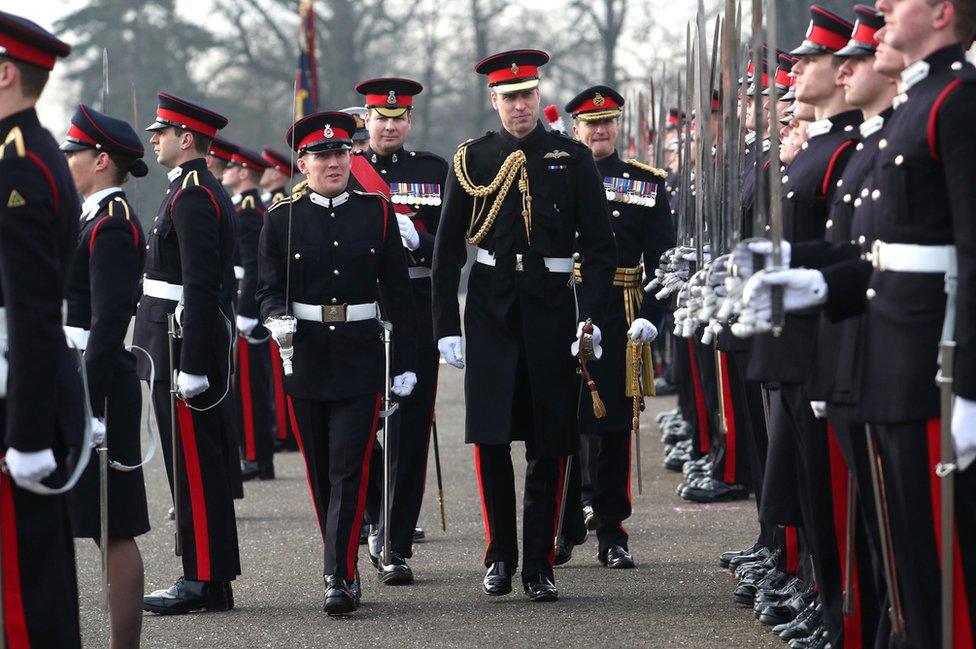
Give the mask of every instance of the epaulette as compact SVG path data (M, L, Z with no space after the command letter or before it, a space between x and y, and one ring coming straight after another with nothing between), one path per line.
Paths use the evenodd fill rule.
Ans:
M351 193L363 196L370 196L377 197L385 201L389 201L389 198L383 194L379 192L373 192L355 189Z
M299 194L303 194L307 190L308 182L307 180L303 180L292 187L292 195Z
M307 181L302 181L293 188L293 192L290 196L280 195L281 197L274 200L268 208L269 213L280 206L295 202L302 198L308 191Z
M200 186L199 177L197 170L192 170L186 174L181 185L181 189L186 189L189 187Z
M558 137L567 142L582 148L586 148L585 144L563 132L554 130L548 132L554 136Z
M253 195L245 196L238 207L238 210L252 209L256 209L256 203Z
M126 221L131 221L131 212L126 200L119 196L118 196L108 203L107 208L108 215L111 217L118 214Z
M972 83L976 82L976 66L969 63L964 63L960 66L956 66L960 69L953 69L953 74L965 83Z
M26 147L24 141L23 134L20 127L13 127L6 135L2 145L0 145L0 158L16 157L21 158L26 157Z
M457 148L460 149L479 142L483 141L492 136L495 135L495 131L487 131L483 136L476 138L470 138L459 144Z
M651 173L663 179L666 179L668 174L665 170L653 167L649 165L632 158L625 160L627 164Z
M273 204L287 197L284 192L278 191L273 194L270 200L269 204Z

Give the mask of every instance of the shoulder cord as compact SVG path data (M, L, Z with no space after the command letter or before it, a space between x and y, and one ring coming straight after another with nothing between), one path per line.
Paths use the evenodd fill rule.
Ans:
M496 176L489 185L474 185L467 174L466 163L466 147L460 147L454 157L454 170L461 186L467 194L475 198L467 234L467 241L473 245L479 245L494 224L501 207L517 175L519 175L519 190L522 195L522 214L528 239L530 235L531 219L531 199L525 153L521 150L516 150L506 158ZM485 218L481 219L488 196L497 193ZM474 231L480 221L481 225Z

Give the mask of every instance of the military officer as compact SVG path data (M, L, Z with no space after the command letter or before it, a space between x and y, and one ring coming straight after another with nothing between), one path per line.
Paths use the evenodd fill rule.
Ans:
M135 319L134 342L152 355L156 381L152 389L168 474L183 515L177 523L182 546L183 576L171 587L145 596L143 609L161 614L184 614L196 610L223 611L233 607L232 581L241 573L234 508L226 454L228 441L220 405L230 390L230 361L233 348L233 314L225 297L227 281L233 281L232 262L236 245L235 209L217 179L207 170L205 157L218 130L226 125L228 119L201 105L161 92L154 123L148 127L157 161L167 169L170 182L149 236L143 292ZM169 379L176 374L178 455L172 456ZM167 315L176 312L180 337L176 344L176 367L170 367ZM139 361L140 378L150 379L148 362ZM174 482L174 462L179 463L178 480Z
M342 112L349 114L355 119L356 124L356 128L352 136L353 145L352 150L353 154L360 153L368 149L370 144L370 135L366 125L366 121L368 109L362 106L355 106L342 109Z
M467 260L467 244L477 246L477 259L470 274L465 311L468 363L465 379L466 442L475 444L475 464L485 517L486 541L484 591L491 596L507 595L518 560L515 495L510 443L525 440L527 464L525 483L522 582L527 596L533 601L551 601L558 597L553 574L555 522L561 496L563 460L579 449L575 407L581 390L570 345L590 331L587 321L594 323L592 341L597 346L604 307L608 302L617 261L605 192L592 155L585 145L545 129L540 120L539 70L550 58L540 50L516 50L496 54L477 63L476 72L487 75L493 108L498 112L502 129L460 145L448 177L441 222L436 238L433 271L433 317L438 346L448 364L465 367L457 293L462 268ZM574 246L581 254L581 273L587 280L576 289L572 279Z
M60 150L64 151L77 190L85 199L81 207L80 230L69 278L65 332L75 348L84 352L91 409L97 420L92 425L102 433L93 443L107 442L110 464L108 475L108 524L109 604L113 646L137 646L140 638L142 615L140 603L144 580L142 558L134 538L150 530L140 448L142 394L133 353L125 349L124 338L135 310L146 252L143 230L121 187L130 176L143 178L148 172L141 140L129 124L81 104L75 112ZM91 461L69 498L74 537L98 540L100 535L99 464Z
M408 397L416 383L415 320L405 254L392 206L383 195L348 189L351 140L355 122L347 113L323 111L297 121L286 137L298 154L298 167L308 180L307 188L272 206L260 239L260 283L257 296L264 319L287 315L295 317L293 374L285 377L285 388L290 397L292 425L305 460L312 497L324 543L325 611L331 615L350 613L359 606L359 589L357 565L358 538L365 505L371 450L375 439L385 387L379 299L392 326L394 350L389 376L394 376L392 392L401 398Z
M261 156L266 166L260 182L260 187L263 191L261 199L266 208L290 194L289 184L293 175L298 173L289 157L268 146L263 146Z
M591 503L597 520L598 560L609 568L630 568L635 565L628 549L628 534L622 524L631 514L631 433L634 399L653 395L651 364L643 368L643 384L636 395L627 394L632 388L627 356L635 346L640 358L650 359L648 344L654 340L663 320L665 304L644 295L642 284L644 266L655 267L662 254L676 245L676 234L664 183L667 173L632 159L622 160L616 149L618 122L625 100L614 88L599 85L584 89L564 107L574 117L573 134L592 151L609 201L619 263L613 279L614 290L602 322L604 356L591 370L607 409L606 417L595 418L589 393L585 392L579 406L579 423L583 446L589 452L580 454L595 482Z
M418 386L408 399L403 399L392 423L390 481L392 487L390 533L392 550L391 565L381 565L379 560L384 520L375 530L368 550L382 582L389 584L411 583L413 572L405 560L411 557L414 535L424 495L428 452L436 396L439 355L435 344L431 319L431 268L434 242L441 211L441 193L447 174L447 162L436 154L403 148L412 125L414 97L423 90L420 84L409 79L381 78L361 82L355 89L365 97L365 127L369 135L369 145L352 165L355 183L371 191L378 189L391 196L393 209L407 257L417 323ZM374 465L376 479L381 476L380 466Z
M0 235L0 338L6 351L0 362L0 543L3 573L1 634L9 646L80 647L77 592L73 544L65 496L40 494L45 479L51 487L65 483L69 449L80 449L83 418L81 385L61 327L67 272L76 241L79 207L70 173L54 138L41 126L34 108L58 59L67 56L72 48L35 23L7 12L0 12Z

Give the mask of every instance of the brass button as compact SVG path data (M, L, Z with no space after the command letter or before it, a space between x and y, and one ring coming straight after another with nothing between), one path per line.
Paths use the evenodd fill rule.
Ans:
M876 189L871 193L872 200L876 201L880 198L881 194L880 190Z
M861 193L861 197L864 198L865 198L869 195L869 191L871 191L867 188L863 188Z
M846 203L850 203L852 199L852 198L851 194L846 194L845 196L844 194L843 201Z
M339 274L339 270L337 269L336 268L333 272L334 276L338 276Z
M843 186L843 179L841 179L837 181L836 186L837 187L839 188Z
M295 253L294 255L294 259L298 260L298 259L302 258L301 257L300 253Z
M573 257L574 261L580 261L581 257L580 253L577 252L573 254Z
M622 174L623 178L630 178L630 174L627 172L625 172Z
M338 241L334 241L333 243L334 247L338 247L339 246L339 242Z
M337 303L337 298L333 297L331 300L331 301L333 304Z
M793 198L795 194L795 192L793 191L791 191L787 193L787 198Z
M904 162L904 156L900 154L895 158L894 162L896 166L901 166Z
M950 66L952 70L956 71L960 71L963 67L963 63L960 61L955 61Z
M864 144L862 143L858 143L856 146L856 151L862 151L864 148Z
M860 198L859 198L854 201L854 206L856 207L860 207L862 203L862 199Z
M334 325L330 325L329 328L330 331L335 331L336 327Z
M874 299L876 295L876 291L874 289L870 288L866 290L866 296L868 300L872 300Z
M381 169L381 174L385 174L388 172L385 169Z
M612 212L612 216L615 217L619 217L620 215L620 214L619 210L613 210Z
M833 224L833 221L830 219L828 219L825 225L827 229L832 228Z
M866 242L866 237L863 235L862 235L858 237L858 244L861 245L865 244Z
M375 254L375 249L373 248L370 249L370 254Z
M878 144L878 149L883 150L887 147L888 143L886 139L881 139Z
M784 175L782 179L782 182L785 184L789 182L789 177L788 175Z

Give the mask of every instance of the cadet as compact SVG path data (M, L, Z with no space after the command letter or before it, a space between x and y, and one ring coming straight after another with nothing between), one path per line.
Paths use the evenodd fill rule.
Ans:
M448 178L441 223L436 237L433 276L434 328L441 354L454 367L465 367L457 292L461 271L467 260L467 244L477 246L477 258L469 279L465 313L469 366L465 376L466 442L475 444L475 464L485 519L486 541L484 591L491 596L507 595L518 560L515 490L510 444L521 439L526 445L522 583L530 600L549 601L558 598L553 572L555 525L561 497L563 459L579 450L576 409L581 387L571 349L593 322L592 341L595 350L600 340L599 324L608 301L617 260L604 188L587 146L545 129L540 120L539 68L549 61L549 55L539 50L516 50L490 56L476 65L476 72L487 75L493 108L498 112L503 129L460 145ZM581 271L586 280L576 291L573 280L573 247L582 254Z
M261 156L266 166L260 182L260 187L263 191L261 198L266 208L291 194L289 184L292 177L298 172L289 158L267 145L262 148Z

